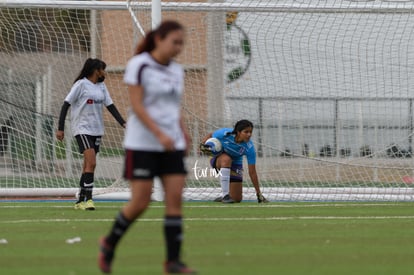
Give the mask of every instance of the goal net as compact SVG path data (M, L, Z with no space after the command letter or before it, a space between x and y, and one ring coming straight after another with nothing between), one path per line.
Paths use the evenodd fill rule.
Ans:
M193 143L186 161L188 173L185 200L211 200L221 194L218 175L209 167L209 158L200 154L198 144L204 136L221 127L232 127L238 119L250 119L254 124L253 140L258 154L256 166L264 196L273 201L297 200L392 201L413 200L414 164L412 148L413 121L414 53L414 3L383 1L238 1L182 1L162 3L162 19L177 19L187 28L185 50L177 59L185 67L185 91L183 99L183 112ZM152 26L151 2L121 1L0 1L0 196L67 196L76 193L83 160L67 126L63 143L54 139L60 107L86 57L99 57L108 64L106 84L116 105L125 117L129 103L125 85L122 81L125 64L132 54L136 44ZM123 158L122 140L123 131L109 113L105 112L106 131L98 158L95 180L96 194L128 193L128 184L122 180ZM245 163L243 199L256 199Z

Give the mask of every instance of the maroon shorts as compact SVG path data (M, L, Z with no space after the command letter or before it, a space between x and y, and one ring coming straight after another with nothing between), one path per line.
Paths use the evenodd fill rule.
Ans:
M162 152L138 151L130 150L126 150L125 157L124 178L128 180L135 179L151 179L157 176L172 174L187 174L184 164L184 151Z

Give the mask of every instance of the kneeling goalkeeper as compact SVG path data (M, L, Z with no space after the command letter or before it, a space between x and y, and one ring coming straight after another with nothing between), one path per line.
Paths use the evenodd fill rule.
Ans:
M248 120L240 120L235 125L233 129L229 128L221 128L210 134L205 137L200 145L201 152L209 153L209 148L205 145L206 139L213 137L219 139L223 147L223 152L218 155L213 157L210 162L211 166L220 172L220 181L222 189L222 196L214 200L217 202L230 203L241 202L242 198L243 166L243 156L247 157L249 175L256 192L258 203L265 203L269 201L262 195L256 170L256 152L253 142L250 140L253 132L253 123Z

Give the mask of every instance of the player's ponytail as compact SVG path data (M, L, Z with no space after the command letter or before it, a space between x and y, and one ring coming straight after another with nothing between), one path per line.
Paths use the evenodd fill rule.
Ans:
M150 52L154 50L156 46L155 43L155 36L159 36L159 38L163 39L171 32L177 30L182 30L184 29L182 25L175 21L169 20L161 23L161 25L157 28L147 33L145 37L141 41L138 45L135 52L135 55L140 54L144 52Z
M140 54L144 52L151 52L155 47L155 42L154 38L156 30L155 30L148 32L142 41L138 44L135 54Z
M75 80L74 83L79 80L90 76L94 73L95 70L105 70L106 66L106 63L99 59L95 59L89 58L85 61L83 68L82 67L81 71Z
M239 132L243 131L245 129L250 127L253 128L253 123L251 121L247 120L243 119L245 120L241 120L237 121L232 132L232 134L237 134Z

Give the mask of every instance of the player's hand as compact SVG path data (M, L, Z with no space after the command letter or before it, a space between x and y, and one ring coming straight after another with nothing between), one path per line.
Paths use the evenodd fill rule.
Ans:
M160 144L164 147L166 151L174 151L175 149L175 143L173 139L172 139L168 136L164 134L162 134L158 137Z
M256 194L257 196L258 203L268 203L269 201L263 196L261 192L260 192Z
M203 143L200 143L199 147L201 152L208 155L212 155L211 148L212 147Z
M64 138L64 131L58 130L56 133L56 138L60 141L62 141Z

